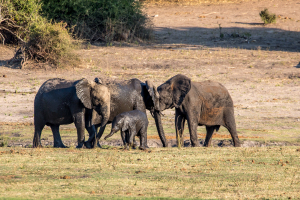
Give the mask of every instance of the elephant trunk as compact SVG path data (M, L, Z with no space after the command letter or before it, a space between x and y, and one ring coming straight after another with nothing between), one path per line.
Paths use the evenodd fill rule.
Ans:
M164 132L161 120L160 111L156 110L154 112L154 117L158 133L160 138L163 145L163 147L167 147L167 143Z
M112 130L109 135L108 135L104 138L105 140L113 135L115 132Z
M108 102L109 103L103 104L100 108L100 113L98 113L101 117L102 115L101 126L102 127L107 124L108 121L110 116L110 103Z

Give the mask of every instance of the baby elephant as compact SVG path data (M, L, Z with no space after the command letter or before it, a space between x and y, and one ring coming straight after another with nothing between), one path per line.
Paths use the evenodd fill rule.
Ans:
M112 128L110 134L108 135L104 138L105 140L110 137L115 133L120 130L121 130L121 135L125 149L127 144L130 146L135 145L134 142L135 144L134 136L138 136L140 140L140 145L139 149L144 150L148 147L147 144L147 133L148 121L147 117L145 113L139 110L133 110L131 111L122 113L118 115L113 119L112 124Z

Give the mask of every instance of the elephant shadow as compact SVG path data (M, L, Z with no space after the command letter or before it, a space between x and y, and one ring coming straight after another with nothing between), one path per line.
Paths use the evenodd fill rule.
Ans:
M212 146L217 147L224 147L233 146L233 140L231 139L229 140L218 140L212 141ZM185 140L184 143L184 147L192 147L191 141L189 140ZM171 142L171 146L173 147L177 147L177 143L176 140L171 140L173 141L169 141ZM204 146L204 144L205 140L203 139L199 139L200 146Z

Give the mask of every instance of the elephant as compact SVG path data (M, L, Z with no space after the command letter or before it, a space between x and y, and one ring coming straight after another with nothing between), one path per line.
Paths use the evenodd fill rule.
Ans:
M90 135L94 130L92 125L91 127L91 116L88 116L93 110L99 114L102 118L101 126L104 126L108 121L110 114L110 94L109 89L105 86L88 80L84 78L76 81L70 81L58 78L50 79L43 83L36 95L34 102L34 124L35 128L34 133L33 148L41 146L41 139L40 139L42 131L45 125L50 126L53 134L54 142L54 147L64 148L66 147L62 142L59 131L59 126L65 124L69 124L74 122L77 130L78 143L77 148L81 148L84 143L84 132L86 127Z
M135 136L138 136L140 140L140 145L139 149L144 150L147 148L147 132L148 122L147 115L143 112L139 110L133 110L131 111L122 113L118 115L114 118L112 122L112 126L110 134L108 135L104 138L105 140L110 137L115 133L121 130L121 135L123 143L125 148L127 147L127 144L130 148L133 144L133 140Z
M149 110L154 117L157 127L157 129L163 131L161 123L159 125L158 123L161 119L161 113L159 107L157 88L153 84L151 81L145 81L145 84L136 78L120 82L108 80L108 81L103 80L103 84L101 78L96 78L95 80L98 84L102 84L109 88L111 93L110 112L110 116L107 123L108 124L112 123L113 119L118 115L124 112L135 110L140 110L146 114L146 110ZM99 141L105 129L106 125L101 126L96 138L97 141L95 143L95 135L90 135L89 139L86 141L85 145L87 148L91 148L95 147L96 143L100 147ZM95 111L91 111L92 113L92 124L94 124L96 129L98 128L102 121L102 118ZM163 144L163 146L167 146L165 135L162 133L160 138ZM135 144L135 138L134 141Z
M211 145L211 140L214 130L218 131L221 126L225 126L230 133L235 147L241 147L240 142L237 134L234 113L234 108L232 99L227 89L221 84L210 80L201 82L192 82L190 78L180 74L178 74L168 80L157 88L159 99L153 102L159 102L159 106L157 106L161 111L175 107L175 125L177 140L183 145L183 134L185 122L187 120L190 136L191 144L194 148L200 146L197 134L197 126L205 125L207 134L203 145L207 147ZM164 133L161 125L161 121L158 121L158 132L161 138L165 138Z

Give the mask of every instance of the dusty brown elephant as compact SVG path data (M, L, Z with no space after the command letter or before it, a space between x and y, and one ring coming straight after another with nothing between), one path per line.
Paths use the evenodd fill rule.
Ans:
M190 78L180 74L178 74L159 86L157 89L159 101L159 105L154 106L161 111L175 107L175 123L176 135L180 137L181 145L183 142L183 134L185 122L187 120L190 136L191 144L195 147L200 146L197 134L197 126L206 125L207 134L205 140L204 146L210 146L212 136L215 129L217 132L221 125L222 126L226 127L230 133L235 147L240 147L240 142L237 134L234 113L234 108L232 99L228 91L224 86L217 82L210 81L196 82L192 82ZM160 118L159 116L158 127L157 125L160 138L165 138Z

